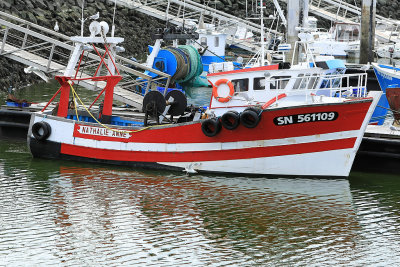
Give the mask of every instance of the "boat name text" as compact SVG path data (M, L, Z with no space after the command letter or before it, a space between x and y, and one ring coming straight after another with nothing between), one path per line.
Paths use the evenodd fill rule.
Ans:
M378 71L377 71L379 75L381 75L384 79L391 80L393 79L391 76L385 73Z
M131 136L129 133L116 130L113 130L105 128L96 127L79 125L79 129L77 130L80 134L91 135L101 136L117 138L130 138Z
M279 126L292 124L301 123L311 122L322 121L333 121L337 119L338 117L338 113L336 112L317 112L319 113L314 113L298 114L286 116L275 117L273 121L274 121L274 124Z

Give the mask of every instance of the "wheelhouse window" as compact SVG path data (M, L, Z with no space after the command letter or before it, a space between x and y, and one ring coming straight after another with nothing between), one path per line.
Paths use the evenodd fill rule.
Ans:
M337 41L342 42L352 41L356 41L359 40L360 36L360 27L359 25L349 24L337 24L336 27L337 34L336 37Z
M214 47L219 47L219 37L215 37L214 42Z
M293 89L315 89L317 85L318 81L317 78L317 74L299 74L294 84Z
M265 88L265 77L261 77L257 78L254 78L254 87L253 85L254 90L264 90Z
M207 46L207 37L201 37L200 43L202 44L200 45Z
M308 78L311 75L307 74L305 75L303 74L299 74L296 78L295 85L294 83L293 89L303 89L305 88L307 84Z
M290 80L291 76L274 76L269 79L270 87L271 90L278 89L285 89L285 88Z
M317 78L317 74L313 74L310 79L308 88L312 89L316 89L317 83L318 82Z
M249 79L247 78L243 79L239 79L233 80L231 81L234 87L234 91L236 92L239 92L248 91Z

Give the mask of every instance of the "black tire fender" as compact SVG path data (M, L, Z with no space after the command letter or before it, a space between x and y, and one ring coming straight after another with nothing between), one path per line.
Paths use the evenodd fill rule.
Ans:
M260 121L260 116L261 112L254 108L248 108L242 112L240 116L240 120L243 125L248 128L255 128L258 124Z
M47 122L41 121L33 124L32 129L32 133L36 140L41 141L45 140L50 136L51 132L51 127Z
M211 137L215 136L216 135L220 132L221 128L221 122L217 119L213 118L211 119L207 119L202 122L201 127L202 131L206 136Z
M236 111L229 111L222 115L221 119L221 123L224 128L228 130L233 130L237 128L239 126L240 122L240 114Z

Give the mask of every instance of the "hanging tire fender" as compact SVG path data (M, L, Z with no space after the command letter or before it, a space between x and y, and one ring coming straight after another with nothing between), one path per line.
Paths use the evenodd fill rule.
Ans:
M41 121L39 122L37 122L32 125L32 133L36 140L37 139L39 141L43 141L47 139L50 136L51 132L51 127L47 122Z
M261 116L261 112L259 109L255 108L246 108L240 115L240 120L243 125L247 128L255 128L258 124L260 122Z
M201 127L202 131L206 136L211 137L215 136L220 132L221 128L221 123L218 119L214 118L210 118L212 119L207 119L202 122Z
M228 130L233 130L237 128L239 126L240 122L240 114L236 111L229 111L222 115L221 119L221 123L224 128Z

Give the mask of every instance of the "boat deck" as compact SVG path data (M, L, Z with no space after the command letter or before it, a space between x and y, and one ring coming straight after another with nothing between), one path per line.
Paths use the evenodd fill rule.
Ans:
M364 137L368 137L383 138L397 140L395 139L400 139L400 127L391 126L383 125L369 125L366 130L364 136Z

